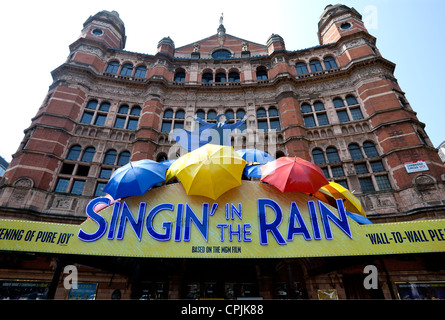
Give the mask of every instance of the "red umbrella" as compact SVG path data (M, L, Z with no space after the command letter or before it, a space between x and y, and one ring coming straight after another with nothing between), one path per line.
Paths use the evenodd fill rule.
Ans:
M319 190L319 188L329 183L325 177L322 170L317 165L297 157L281 157L262 166L262 175L261 180L270 184L276 187L283 192L299 192L314 193Z

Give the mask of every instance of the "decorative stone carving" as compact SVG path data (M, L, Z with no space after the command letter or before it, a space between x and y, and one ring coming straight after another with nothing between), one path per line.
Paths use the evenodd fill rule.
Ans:
M27 177L19 177L13 184L14 186L24 188L32 188L34 184L33 180L31 178Z

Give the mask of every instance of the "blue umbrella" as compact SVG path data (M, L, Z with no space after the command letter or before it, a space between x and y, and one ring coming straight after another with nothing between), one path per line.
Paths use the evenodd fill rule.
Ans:
M346 210L346 215L353 219L355 221L359 223L360 224L373 224L369 219L361 215L347 211Z
M114 172L106 186L104 187L103 191L111 195L114 199L118 199L130 196L143 195L152 187L165 180L165 174L168 168L167 165L150 160L146 159L139 161L131 162L119 168Z
M275 160L275 158L269 154L263 151L256 149L240 149L242 150L237 150L237 152L245 161L250 162L256 162L262 164Z
M177 159L173 159L171 160L166 160L159 162L162 164L167 166L167 170Z
M252 177L261 178L262 174L261 171L261 167L264 165L252 165L248 166L245 166L243 173L246 177Z

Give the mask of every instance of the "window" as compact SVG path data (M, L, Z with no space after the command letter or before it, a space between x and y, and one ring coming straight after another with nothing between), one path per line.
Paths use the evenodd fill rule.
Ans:
M354 169L355 167L356 174L364 174L369 173L368 169L366 165L366 163L356 163L358 164L354 164Z
M359 182L362 190L362 192L366 193L367 192L374 192L375 190L371 177L367 177L363 178L359 178Z
M391 190L392 188L389 179L387 175L381 175L375 177L378 188L380 191Z
M92 162L95 154L95 148L93 147L89 147L85 149L81 159L82 162Z
M118 114L115 121L114 128L136 130L138 126L139 114L140 116L141 108L138 106L133 106L130 112L130 107L127 105L121 105L118 111Z
M217 83L221 83L226 82L226 74L221 72L217 73L216 72L215 78L215 82Z
M363 159L363 155L359 146L360 145L354 144L350 144L348 147L349 152L352 159L355 160L359 159Z
M259 80L267 80L268 78L268 76L267 71L265 67L258 67L256 73L256 79Z
M298 75L308 74L309 73L308 70L306 63L300 62L296 64L296 70Z
M110 62L109 62L106 69L105 73L117 74L117 72L119 68L119 63L116 61L112 61Z
M303 103L301 106L301 111L303 114L303 119L306 127L311 127L327 125L329 124L329 122L325 108L324 104L320 100L313 103L313 107L308 103Z
M315 59L310 61L310 66L311 72L316 72L321 71L323 70L321 64L319 60Z
M57 192L61 193L65 193L67 192L70 181L69 179L61 178L59 178L57 182L56 187L54 191Z
M321 149L315 149L312 151L312 155L314 163L318 165L319 164L325 164L326 162L323 152Z
M103 102L99 105L97 100L93 99L93 100L88 101L83 114L81 118L80 123L87 124L92 124L100 126L105 126L107 117L110 106L110 102Z
M180 129L184 128L185 111L181 109L176 111L174 114L172 109L168 109L166 110L165 110L163 119L161 127L161 132L169 132L173 129Z
M257 125L258 129L263 130L266 132L272 130L280 131L281 129L279 115L278 110L274 107L270 107L267 111L263 108L259 108L256 113L257 117Z
M67 158L68 160L72 160L77 161L79 158L81 151L81 147L80 145L76 145L72 147L71 147L68 153Z
M212 53L212 58L218 60L223 59L227 59L231 58L231 54L228 50L222 49L218 50L217 50Z
M213 74L209 72L207 72L202 75L202 82L205 83L212 83L213 81Z
M145 78L146 72L147 72L147 68L144 66L138 66L135 71L134 77L137 78Z
M370 141L363 143L363 148L365 153L367 157L378 157L379 155L375 146L373 142L368 142Z
M334 177L341 177L345 176L344 171L342 166L334 166L336 167L331 167L332 175Z
M351 121L364 119L360 106L357 101L355 97L351 95L347 95L346 100L347 106L345 106L343 99L338 97L333 99L334 106L337 110L337 115L340 123L343 123Z
M112 149L106 152L103 163L105 164L114 165L116 161L117 154L116 150Z
M331 163L339 162L341 161L337 150L335 147L329 147L326 149L327 159L328 157L328 162Z
M117 165L120 166L122 166L128 163L129 163L130 157L130 152L126 151L123 151L119 156Z
M133 69L133 65L128 63L126 64L124 64L121 69L120 74L121 75L130 77L132 74Z
M229 82L240 82L240 74L237 72L230 72L229 75Z
M324 60L325 69L327 70L337 68L337 65L334 58L332 57L326 57Z
M186 75L185 72L186 71L180 70L176 72L174 76L174 81L179 82L185 82Z

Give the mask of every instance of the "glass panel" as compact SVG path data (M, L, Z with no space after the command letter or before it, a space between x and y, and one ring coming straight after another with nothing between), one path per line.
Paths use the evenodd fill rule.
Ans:
M316 60L312 60L311 62L310 60L310 66L311 72L323 71L321 70L323 70L321 65L320 61Z
M379 156L379 155L376 149L374 144L371 142L364 142L363 147L365 153L367 157L375 157Z
M131 76L132 74L133 66L130 64L124 64L122 68L120 74L126 76Z
M145 75L147 70L145 66L140 66L138 67L137 67L135 72L134 77L141 78L145 78Z
M121 129L125 128L125 125L126 119L124 118L117 117L115 123L114 128L123 128Z
M340 158L337 149L333 147L328 147L326 150L327 157L329 162L332 163L336 162L340 162Z
M305 127L312 127L316 126L314 117L312 115L308 115L303 117L305 125Z
M86 148L83 154L81 161L86 162L91 162L93 159L95 152L95 148L93 147L90 147Z
M274 117L278 116L278 110L276 108L272 107L270 109L269 107L268 114L269 112L269 117Z
M110 107L110 103L108 102L105 102L101 103L99 110L102 111L108 112Z
M167 133L171 131L172 122L170 121L163 121L162 123L161 132L167 132Z
M117 154L116 150L109 150L106 154L104 160L104 164L114 165L116 160Z
M138 120L136 119L129 119L127 126L127 129L132 130L136 130L138 125Z
M362 113L360 109L361 108L351 108L350 111L351 115L354 121L355 120L359 120L364 118Z
M278 131L280 131L281 130L280 123L278 119L272 119L268 122L270 122L270 128L271 130L274 129Z
M55 192L66 193L70 180L68 179L59 178L55 189Z
M332 57L327 57L324 59L325 69L329 70L328 69L338 68L337 67L337 65L334 58Z
M355 97L350 95L346 97L346 101L348 105L354 105L358 104L358 103Z
M312 111L312 109L310 105L306 103L305 103L301 105L301 112L304 113L311 113Z
M218 50L212 53L212 58L215 59L229 59L231 57L231 53L227 50L221 49L223 50Z
M110 178L112 173L112 169L102 168L100 173L99 178L105 179L109 179Z
M308 69L306 64L301 62L302 63L297 63L296 66L296 70L298 75L306 74L308 73Z
M129 109L128 105L124 105L120 107L118 111L119 114L128 114Z
M69 151L66 159L71 160L78 160L79 157L81 152L81 147L78 145L76 145L72 147L71 148Z
M362 159L363 157L363 155L361 151L359 146L356 144L350 144L348 147L351 158L355 160L356 159Z
M141 108L136 106L137 107L133 107L131 110L130 115L136 116L140 116Z
M180 110L176 111L176 113L175 118L178 119L184 119L185 117L185 112L183 110Z
M83 191L85 183L85 181L75 180L77 181L74 181L71 191L71 194L81 195Z
M341 110L336 112L338 113L337 114L340 122L342 123L349 122L350 120L346 110Z
M331 167L331 169L333 177L336 177L345 176L344 171L342 167L343 166L339 166L337 167Z
M106 183L104 183L98 182L96 187L94 196L97 197L105 196L107 194L103 192L104 187L108 184Z
M334 100L333 98L334 107L336 108L340 108L345 106L343 100L339 98L335 98Z
M328 118L326 113L322 113L320 114L316 114L319 126L326 125L330 124L329 123Z
M268 129L267 120L258 120L258 129L263 130L266 132Z
M98 114L97 116L94 124L100 126L104 126L106 121L106 117L107 117L106 115Z
M385 170L384 166L383 165L382 161L373 161L375 162L370 162L371 168L373 172L384 172Z
M362 192L374 192L375 190L374 186L370 177L366 178L359 178L360 185L362 190Z
M115 74L117 73L119 67L119 63L117 61L113 61L109 63L105 72Z
M169 109L168 109L164 111L164 115L163 118L169 118L169 119L173 118L173 110Z
M382 176L377 176L375 177L378 187L380 191L386 190L390 190L392 189L388 176L384 175Z
M98 102L97 100L90 100L86 106L85 108L89 109L94 110L97 108Z
M261 108L259 109L258 109L256 113L258 119L259 118L265 118L267 117L266 110L262 108Z
M94 113L84 112L80 122L86 124L91 124L93 117Z
M119 157L117 165L122 166L128 163L130 159L130 153L127 151L125 151L121 153Z
M366 165L366 163L360 163L358 164L354 164L355 170L357 174L364 174L369 173L368 169Z
M314 149L312 152L313 159L315 164L324 164L326 163L324 155L322 150L318 149Z

